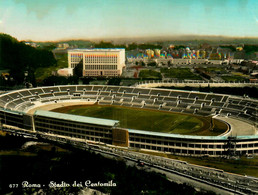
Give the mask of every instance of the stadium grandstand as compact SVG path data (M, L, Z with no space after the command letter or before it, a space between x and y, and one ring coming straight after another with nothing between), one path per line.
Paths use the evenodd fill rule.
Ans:
M196 156L210 156L215 157L231 155L258 155L257 113L258 101L255 99L238 97L229 95L166 89L129 87L119 86L95 85L68 85L62 86L40 87L13 91L0 95L0 112L1 128L9 128L22 130L42 134L54 134L58 136L66 136L75 138L98 144L113 145L132 149L163 152L181 155ZM104 105L117 105L122 106L183 113L190 114L196 116L210 116L219 118L219 120L226 121L228 125L228 131L221 135L217 136L204 136L184 135L145 131L119 127L119 121L113 120L63 114L51 111L54 108L69 105L95 104ZM241 125L233 124L236 120ZM42 110L43 107L48 109Z

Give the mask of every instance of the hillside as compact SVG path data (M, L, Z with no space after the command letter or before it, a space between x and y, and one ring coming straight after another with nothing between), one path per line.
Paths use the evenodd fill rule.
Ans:
M54 66L56 65L56 61L54 57L52 52L44 49L35 48L25 44L24 42L20 42L16 39L6 34L0 33L0 69L9 70L10 75L13 79L12 83L4 83L7 85L16 85L23 84L24 81L29 82L35 85L35 78L34 73L38 68ZM26 70L28 74L26 80L24 74Z

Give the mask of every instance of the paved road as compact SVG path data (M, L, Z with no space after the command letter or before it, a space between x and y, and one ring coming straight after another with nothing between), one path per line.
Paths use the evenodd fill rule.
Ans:
M229 192L225 190L208 185L201 182L196 181L177 174L160 169L156 168L152 166L149 166L146 164L142 167L137 166L138 163L132 160L128 159L126 159L125 162L128 166L135 166L139 168L137 169L142 169L149 172L157 172L166 175L169 181L175 182L181 184L185 183L190 186L195 188L198 191L203 190L216 192L216 194L227 195L233 195L234 193ZM115 156L107 154L106 154L102 152L94 152L98 153L107 158L112 158Z

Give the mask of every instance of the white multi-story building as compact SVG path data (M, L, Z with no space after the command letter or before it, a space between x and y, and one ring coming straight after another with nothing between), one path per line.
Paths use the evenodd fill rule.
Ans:
M122 74L122 70L125 65L125 49L74 49L68 51L68 58L69 68L75 68L78 63L82 62L83 64L83 76L119 76Z

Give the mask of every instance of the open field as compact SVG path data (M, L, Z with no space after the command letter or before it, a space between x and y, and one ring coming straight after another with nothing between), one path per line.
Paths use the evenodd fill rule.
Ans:
M161 73L164 73L164 76L168 78L175 78L183 80L184 79L201 80L203 79L198 75L193 74L189 68L161 68Z
M169 112L150 110L145 109L131 108L119 106L111 106L89 105L81 105L79 106L73 106L63 107L52 110L52 111L70 114L92 117L109 119L118 120L120 121L120 126L124 128L152 131L159 132L175 134L192 135L219 135L226 131L227 127L224 123L219 122L215 120L219 125L213 125L216 127L211 132L210 127L210 117L200 117L189 115Z
M221 77L224 81L231 82L242 82L248 80L246 78L236 75L232 75L230 76L221 76Z
M160 79L162 78L161 73L153 70L141 70L139 74L140 79L141 78L154 79Z

